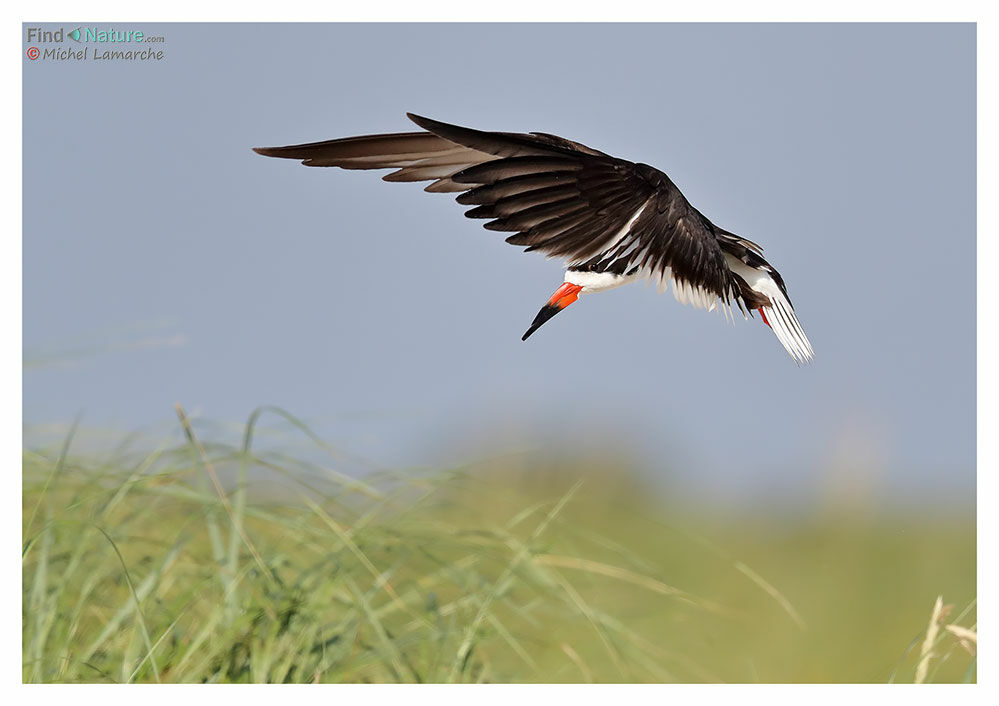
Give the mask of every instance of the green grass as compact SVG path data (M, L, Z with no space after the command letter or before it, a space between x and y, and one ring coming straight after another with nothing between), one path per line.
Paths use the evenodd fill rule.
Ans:
M805 519L748 514L716 518L702 508L669 504L625 469L558 461L494 460L485 467L370 475L359 481L336 474L334 459L318 464L287 453L254 450L255 412L238 446L200 438L182 416L183 442L151 452L74 455L69 438L63 448L25 451L23 462L23 677L25 682L865 682L914 681L920 660L925 681L975 681L974 642L943 626L975 627L975 518L953 512L830 509ZM955 606L925 641L935 599L940 594ZM299 431L310 434L296 419L285 417Z

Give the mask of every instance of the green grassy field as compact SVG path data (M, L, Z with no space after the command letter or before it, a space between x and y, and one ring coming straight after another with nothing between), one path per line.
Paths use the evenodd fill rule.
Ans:
M959 628L975 630L975 522L967 511L829 508L802 519L743 512L718 518L703 508L666 500L627 469L573 463L494 460L487 468L372 474L361 482L337 475L332 457L326 469L280 452L254 451L250 423L244 443L230 446L188 432L185 442L153 452L79 455L57 448L26 451L23 458L23 680L29 682L837 682L976 681L973 637ZM946 608L925 640L937 595L954 608ZM281 479L278 493L267 477Z

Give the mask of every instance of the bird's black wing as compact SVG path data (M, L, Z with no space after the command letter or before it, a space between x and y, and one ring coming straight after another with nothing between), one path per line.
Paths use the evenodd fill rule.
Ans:
M717 240L715 227L691 206L665 174L649 166L618 159L575 142L545 133L525 134L481 131L452 125L410 114L410 118L427 132L367 136L277 148L259 148L255 151L268 156L300 159L308 166L337 166L350 169L397 168L384 178L389 181L433 181L427 191L464 191L456 201L475 207L466 212L467 217L489 219L484 228L514 233L506 241L567 260L571 267L590 271L645 275L664 284L672 280L679 298L706 305L716 297L727 303L738 290Z

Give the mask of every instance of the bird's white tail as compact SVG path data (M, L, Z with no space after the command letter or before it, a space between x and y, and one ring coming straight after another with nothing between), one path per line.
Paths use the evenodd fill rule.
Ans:
M738 275L755 291L765 296L771 303L758 309L767 325L772 329L783 346L799 365L809 362L814 356L813 349L798 320L791 304L781 286L771 273L779 277L770 265L760 258L760 265L753 267L733 255L725 253L726 260L731 270Z
M783 346L798 364L808 363L814 356L813 349L798 320L790 303L780 289L775 287L776 291L767 293L772 305L760 308L765 321L774 332Z

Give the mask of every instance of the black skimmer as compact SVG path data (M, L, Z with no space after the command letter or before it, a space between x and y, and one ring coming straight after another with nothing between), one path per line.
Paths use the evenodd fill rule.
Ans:
M425 131L361 136L284 147L254 148L261 155L300 160L307 166L353 169L396 169L382 178L391 182L431 181L426 192L461 192L456 201L473 207L464 215L488 220L485 229L515 233L505 241L567 260L564 282L540 311L522 340L582 295L608 290L641 279L657 283L662 292L672 283L676 300L711 310L719 308L731 319L733 301L745 317L755 309L797 363L805 363L813 357L813 350L796 317L781 276L763 257L760 245L718 227L692 206L666 174L646 164L619 159L565 138L538 132L528 134L479 131L409 114L409 118Z

